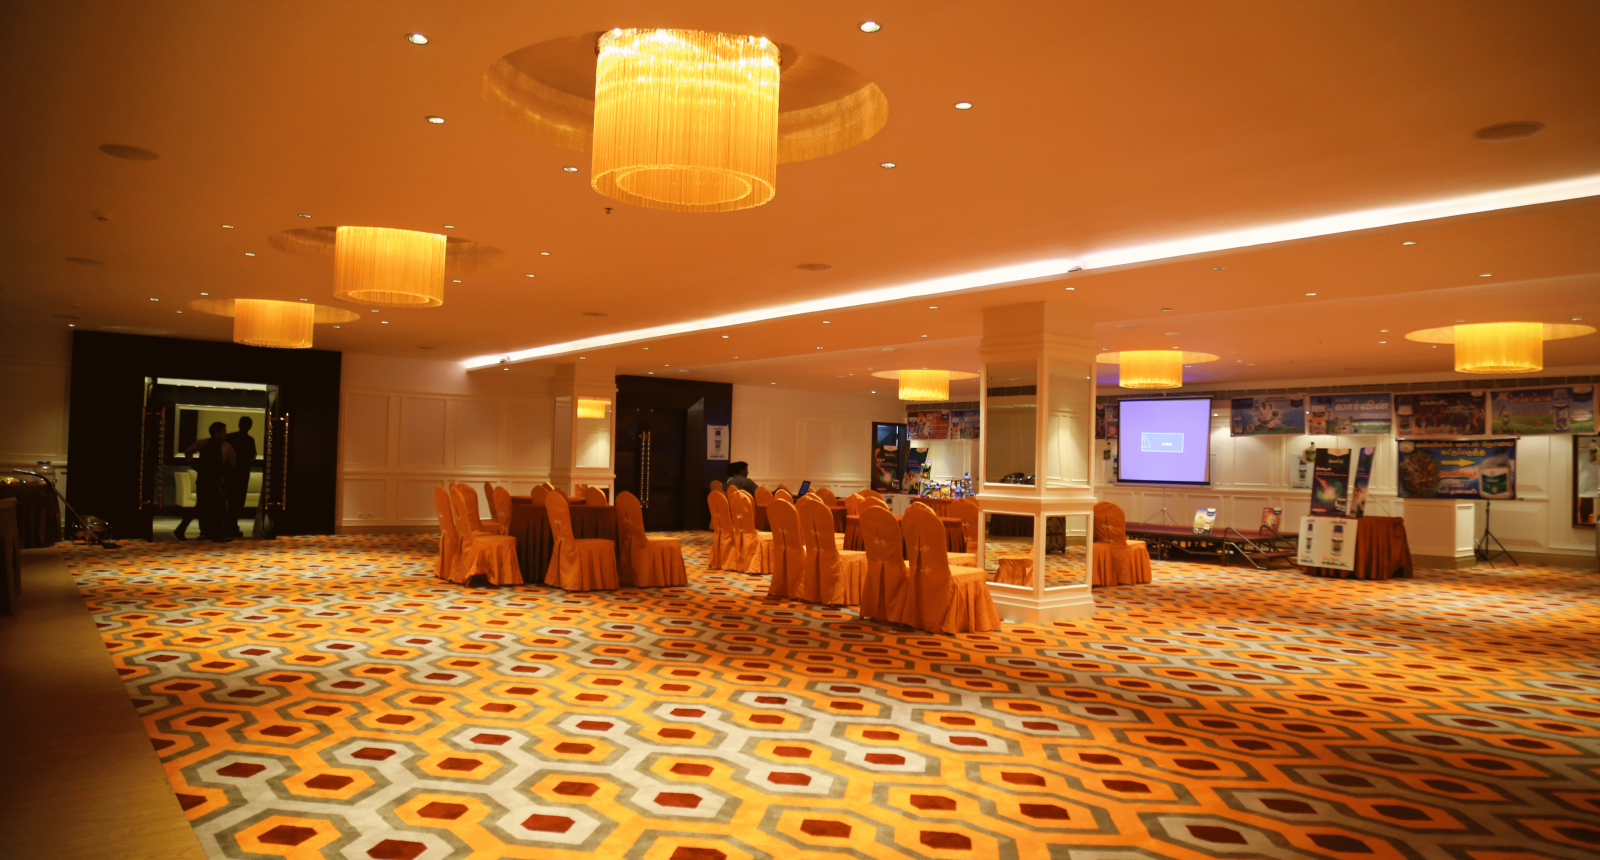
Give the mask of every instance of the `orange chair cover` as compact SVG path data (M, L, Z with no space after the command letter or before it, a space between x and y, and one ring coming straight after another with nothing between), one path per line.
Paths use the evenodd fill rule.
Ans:
M942 521L926 506L913 505L901 519L902 531L906 543L911 582L902 623L933 633L985 632L999 627L999 618L987 588L984 571L974 568L952 568L948 565L946 532Z
M537 505L543 505L545 498L553 489L549 484L538 484L531 490L530 497L532 504Z
M751 494L734 487L728 494L729 513L735 540L734 558L731 564L725 559L724 569L741 572L764 573L769 571L757 569L764 563L761 549L763 543L769 543L771 539L770 532L758 532L755 526L754 503Z
M845 502L846 512L847 516L859 516L862 511L864 497L857 493L846 497Z
M837 505L837 499L834 493L827 487L816 488L812 491L819 496L820 500L824 502L828 507L832 508Z
M859 494L864 498L874 498L880 501L884 501L882 494L869 488L870 489L863 489Z
M904 546L900 522L888 511L874 506L862 513L859 519L859 526L866 549L867 571L863 581L859 613L862 618L869 618L900 624L909 590L909 577L903 556Z
M1033 578L1034 560L1031 556L1011 555L997 558L997 573L995 581L1004 584L1030 587L1034 585Z
M787 489L780 488L773 494L773 498L778 499L783 499L791 504L795 501Z
M492 520L488 523L484 523L480 517L480 504L476 490L469 484L457 483L451 486L452 493L462 495L466 503L465 511L466 521L471 524L471 531L481 535L489 535L504 534L499 522ZM468 530L463 526L462 531Z
M730 508L727 496L724 492L714 491L708 494L708 504L711 514L713 533L708 562L708 568L714 570L731 570L737 559L737 537L733 529Z
M754 504L759 507L764 507L769 504L773 497L773 492L762 486L758 486L753 496Z
M545 579L545 584L571 591L611 590L619 587L614 541L604 539L576 539L572 530L569 503L563 494L554 493L547 496L545 508L555 542Z
M500 533L505 534L509 533L512 510L512 502L509 490L503 486L495 485L491 497L493 501L492 505Z
M710 482L711 492L720 493L724 492L724 486L722 481L718 480L714 480Z
M496 506L495 485L492 481L485 481L483 485L485 502L488 506L490 518L498 524L503 519Z
M880 507L884 510L892 510L887 502L880 497L868 497L863 500L862 506L863 511L870 507Z
M768 508L768 517L772 535L769 563L772 577L768 593L768 597L796 598L800 589L805 559L801 525L795 506L787 500L775 498Z
M964 548L968 551L973 551L977 543L980 511L976 501L970 498L964 498L951 501L947 507L944 516L958 518L962 521L963 533L965 541Z
M650 535L644 529L641 504L631 492L622 491L617 496L615 506L620 547L619 580L623 586L647 587L688 585L688 580L682 554L682 543L680 539Z
M805 546L802 575L798 597L805 601L830 605L858 605L867 568L865 551L840 551L835 540L832 510L809 495L798 501L797 510Z
M583 496L586 504L590 506L608 506L610 502L604 491L597 487L589 486L584 489Z
M1145 541L1127 541L1125 513L1117 504L1101 501L1093 509L1094 543L1092 549L1093 585L1137 584L1152 582L1152 566Z
M510 535L476 532L466 526L471 522L477 500L475 491L470 485L460 484L451 495L461 553L455 563L455 581L466 582L474 576L483 575L494 585L517 585L523 582L516 554L516 539Z
M435 506L440 528L440 547L435 576L444 580L465 582L464 578L460 580L453 579L459 567L460 548L460 538L456 529L450 493L442 487L435 486L433 492Z

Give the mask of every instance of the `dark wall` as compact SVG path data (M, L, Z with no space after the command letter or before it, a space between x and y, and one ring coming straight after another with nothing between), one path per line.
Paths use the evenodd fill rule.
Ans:
M78 331L73 336L69 431L70 473L68 500L82 515L96 514L109 521L122 537L149 538L151 513L140 511L138 503L139 442L145 378L162 377L276 384L290 420L287 493L288 506L277 520L279 534L332 534L335 530L341 354L333 351L260 348L228 343Z
M616 376L618 410L637 407L688 410L688 424L685 444L691 453L685 464L684 486L690 490L686 493L682 522L685 529L700 530L710 528L710 516L705 499L711 480L725 479L727 461L705 460L707 425L730 425L729 441L731 445L732 384L633 376Z

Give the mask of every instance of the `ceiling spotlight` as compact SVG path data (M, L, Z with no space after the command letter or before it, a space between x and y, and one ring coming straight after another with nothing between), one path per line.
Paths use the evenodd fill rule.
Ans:
M385 320L380 322L382 323L380 324L389 324L389 321Z
M578 358L581 360L586 360L586 356L579 356Z
M865 33L876 33L881 29L880 25L874 21L864 21L859 25L859 29Z
M929 306L929 309L938 309L938 306Z
M549 256L550 252L546 251L542 251L541 253L540 251L541 256Z
M1384 329L1380 330L1380 333L1387 333L1390 331L1387 329Z
M535 274L529 273L524 275L527 278L535 278L536 276Z
M299 300L303 302L305 302L309 300L306 298L300 298Z
M501 369L504 371L510 371L511 368L507 367Z
M252 257L256 256L256 254L252 252L245 252L245 256Z
M443 124L445 120L441 117L437 116L427 116L426 121L431 124Z
M876 391L874 390L869 393L876 394Z
M373 313L380 313L379 309L371 309L370 312Z
M885 162L880 164L880 167L890 169L897 167L896 163L892 162Z
M831 324L831 321L825 320L824 321L823 319L822 324Z
M725 335L720 336L724 339L729 339L730 336L726 335Z
M968 110L973 107L972 103L963 101L955 103L954 107L959 110Z
M444 229L456 229L456 225L449 224L442 225Z
M1492 277L1492 273L1483 273L1478 276L1481 278L1487 278Z
M340 325L335 325L332 327L337 329L342 328L342 326Z
M820 350L824 348L822 346L818 346L817 345L816 349Z
M222 224L221 227L225 229L234 229L234 225L228 224Z
M1571 320L1574 321L1581 321L1583 317L1572 317Z
M929 336L926 334L921 335L922 338L926 338Z
M651 348L648 347L641 348L647 351Z
M561 169L565 172L577 172L578 168L575 166L565 166Z
M1170 312L1173 310L1170 308L1161 308L1160 310L1163 312Z
M152 297L151 299L150 297L150 301L154 302L158 302L160 298L156 298Z
M1317 293L1315 292L1308 292L1304 294L1309 297L1313 297L1317 295Z
M1076 287L1069 286L1064 288L1067 291L1075 291Z
M70 324L69 322L68 327L76 327L75 324Z
M1415 241L1406 241L1401 244L1404 246L1413 246L1417 244Z
M1217 266L1213 267L1214 272L1215 271L1221 271L1225 270L1225 267L1221 266Z
M200 295L204 297L205 296L209 296L209 292L201 292Z
M453 279L452 282L455 283L460 283L463 282L459 279Z
M312 217L310 214L302 213L298 213L298 217L309 219Z
M415 45L425 45L429 43L429 41L423 34L417 33L411 33L406 37L409 42Z
M1380 341L1377 343L1381 344L1385 344L1388 342L1386 341Z

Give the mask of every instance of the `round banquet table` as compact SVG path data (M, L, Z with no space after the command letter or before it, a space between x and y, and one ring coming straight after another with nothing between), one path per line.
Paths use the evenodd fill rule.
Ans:
M516 552L524 584L542 584L553 552L554 538L545 506L533 504L530 497L514 495L508 534L516 538ZM572 504L569 509L575 539L611 539L615 548L618 542L616 508L609 506Z
M835 533L842 533L846 531L846 506L842 503L836 503L832 509ZM770 531L767 509L766 505L757 505L755 509L756 530L761 531Z
M966 553L966 543L962 520L958 518L948 517L938 517L945 527L947 539L947 551L954 553ZM845 517L846 524L844 531L844 550L865 550L865 544L860 531L858 514ZM902 520L902 515L894 515L897 521Z
M956 500L952 499L919 497L913 498L912 503L921 503L931 508L941 518L947 515L950 504Z
M1356 557L1353 571L1332 568L1312 567L1301 568L1314 575L1328 577L1385 580L1393 577L1410 578L1413 573L1412 560L1403 519L1396 517L1378 517L1366 516L1358 520L1356 543Z
M52 488L44 483L35 481L9 484L0 483L0 499L16 498L16 520L22 548L35 548L51 546L61 540L61 517L58 497Z

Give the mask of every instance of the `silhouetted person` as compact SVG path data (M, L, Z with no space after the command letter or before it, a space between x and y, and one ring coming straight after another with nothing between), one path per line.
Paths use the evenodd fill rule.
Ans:
M235 536L243 536L237 521L245 509L252 466L257 456L257 445L249 433L253 423L249 416L239 418L237 431L226 436L226 441L234 450L236 463L229 475L227 485L230 520L229 533Z
M236 462L235 452L226 440L226 424L214 421L209 427L210 437L193 442L183 453L194 463L198 454L196 486L197 506L186 511L185 517L173 534L177 539L184 540L187 527L198 511L201 537L213 540L226 540L230 537L227 486L227 479Z
M731 487L736 487L749 493L753 496L758 488L757 484L748 477L748 463L744 461L731 462L727 468L728 478L724 485Z

